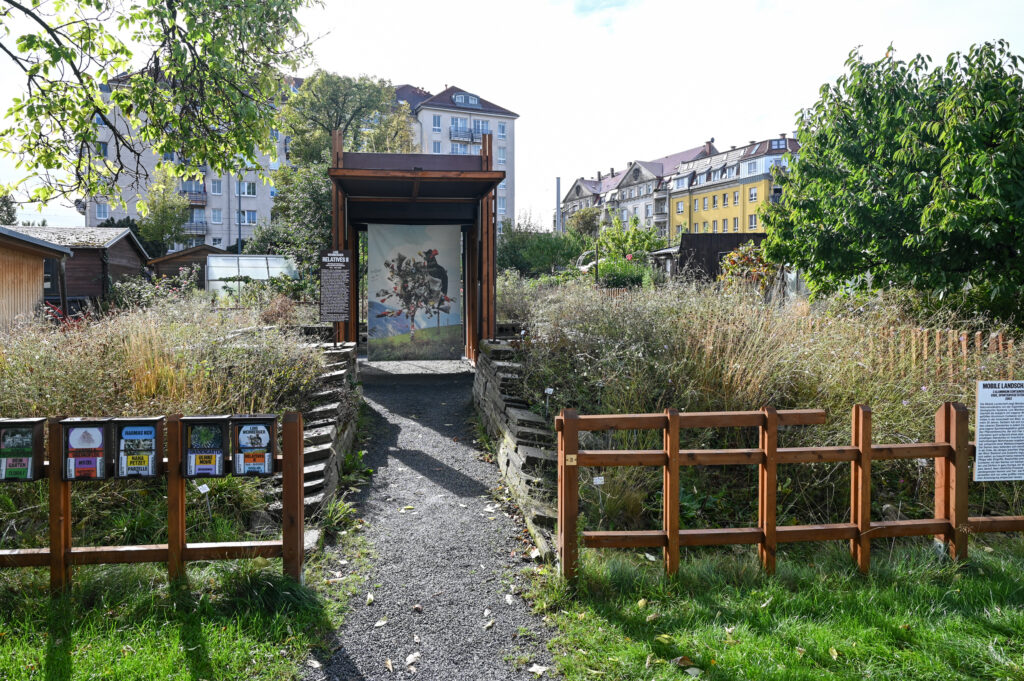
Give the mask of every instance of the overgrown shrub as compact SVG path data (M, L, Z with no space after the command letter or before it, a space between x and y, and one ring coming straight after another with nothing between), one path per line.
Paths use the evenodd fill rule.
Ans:
M131 276L114 283L111 288L111 299L116 307L133 309L150 306L159 301L172 300L183 300L197 291L200 269L197 264L180 268L177 275L156 277L150 280L142 276Z
M637 262L631 259L613 259L600 262L598 268L598 278L601 285L607 288L630 288L643 286L645 281L650 281L651 276L649 267L641 262Z

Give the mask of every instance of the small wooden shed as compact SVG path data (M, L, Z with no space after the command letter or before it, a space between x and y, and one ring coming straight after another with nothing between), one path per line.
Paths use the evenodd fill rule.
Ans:
M206 280L206 271L207 255L227 254L226 250L210 245L202 244L150 260L149 264L155 276L176 276L181 268L197 264L200 268L198 286L204 289Z
M47 258L61 263L72 253L68 248L24 234L15 227L0 227L0 327L10 325L19 315L31 315L44 299L44 291L49 283L49 288L59 299L59 283L57 277L48 283L44 273Z
M78 302L101 300L107 297L113 284L127 277L140 275L149 260L148 254L130 229L110 227L56 227L44 226L18 228L26 235L60 245L70 249L73 257L66 262L67 292L69 301Z

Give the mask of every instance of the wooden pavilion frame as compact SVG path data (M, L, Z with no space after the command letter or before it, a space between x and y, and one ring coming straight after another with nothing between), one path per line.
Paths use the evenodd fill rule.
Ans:
M462 227L463 313L466 358L476 363L481 338L493 338L496 332L495 303L495 254L497 230L494 190L505 178L505 171L493 170L493 137L489 134L482 135L480 155L390 154L343 152L342 134L337 130L332 137L332 164L328 171L332 181L332 221L334 249L351 251L349 321L335 323L335 339L339 342L359 342L359 261L358 234L370 224L454 224Z

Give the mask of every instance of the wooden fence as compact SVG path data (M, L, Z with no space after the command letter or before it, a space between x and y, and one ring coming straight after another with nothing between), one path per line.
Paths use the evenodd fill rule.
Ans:
M166 562L169 579L185 578L185 562L196 561L283 557L285 574L301 582L304 554L303 457L303 418L300 412L286 412L283 418L283 452L274 458L274 471L282 474L282 539L275 541L253 541L202 543L187 543L185 500L187 480L182 470L183 426L180 415L167 417L165 472L167 477L167 508L168 542L164 544L86 547L74 547L72 541L71 485L96 483L62 480L62 427L59 419L51 418L47 424L46 461L42 467L49 483L49 548L15 549L0 550L0 568L13 567L49 566L51 590L58 593L70 584L72 567L77 565Z
M878 445L872 443L870 408L861 404L853 407L851 447L777 447L778 428L823 424L826 416L823 410L777 411L769 406L760 411L684 413L669 408L663 414L581 415L567 408L555 419L558 438L558 519L557 542L562 574L570 579L576 576L578 559L578 466L654 466L663 468L663 497L662 530L582 532L583 545L595 548L663 548L664 569L671 574L678 570L680 547L756 543L764 570L774 573L778 543L830 540L849 540L852 557L862 573L869 571L871 539L934 535L946 543L953 558L966 559L969 533L1024 531L1024 516L1002 517L968 517L969 460L974 448L969 439L967 408L957 403L945 403L935 414L935 442L926 443ZM679 529L679 466L738 464L758 465L758 523L756 527L712 529ZM782 526L776 524L777 465L823 462L851 462L850 520L846 523ZM871 462L905 458L935 460L935 494L934 517L930 519L871 521ZM760 446L752 449L679 450L680 428L725 428L757 427ZM579 450L579 432L607 430L662 430L664 447L658 450Z

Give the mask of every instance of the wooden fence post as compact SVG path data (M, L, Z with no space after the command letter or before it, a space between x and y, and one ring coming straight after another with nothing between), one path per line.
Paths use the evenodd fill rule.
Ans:
M285 412L283 420L282 507L282 542L283 572L299 583L303 583L304 543L304 506L303 487L304 451L303 418L300 412Z
M969 450L968 411L964 405L956 402L947 404L950 425L949 442L952 449L948 478L949 517L952 529L952 541L949 546L950 556L958 560L966 560L968 553L968 510Z
M49 461L49 518L50 540L50 579L51 593L58 596L70 583L72 569L67 559L71 549L70 483L62 480L63 433L59 418L50 418L48 422L47 443L47 453Z
M579 453L579 430L577 430L577 415L575 409L563 409L558 418L561 428L558 433L558 562L565 579L576 579L576 565L579 554L576 535L576 514L579 509L579 472L576 466L576 458Z
M950 478L950 457L944 456L934 458L935 474L934 501L934 518L938 520L949 520L949 489L948 482ZM949 403L945 403L935 412L935 427L934 442L939 443L950 443L950 414ZM935 536L936 539L948 544L952 539L951 532L944 532Z
M167 494L168 514L168 578L172 582L186 577L184 554L186 543L186 480L183 475L182 466L182 433L181 414L169 416L166 421L167 477L168 490Z
M758 551L763 567L768 574L774 574L776 566L776 529L777 463L776 459L778 427L778 416L774 407L768 406L761 409L765 417L765 423L760 428L759 438L764 460L759 466L759 524L763 535Z
M851 541L851 553L861 573L868 573L870 565L870 541L871 459L872 455L871 410L867 405L855 405L853 409L852 436L852 445L859 449L858 458L851 464L851 522L857 525L859 535Z
M663 554L666 572L673 575L678 571L680 554L679 543L679 414L676 409L670 408L665 410L667 424L664 431L663 444L667 457L663 475L663 526L667 541Z

